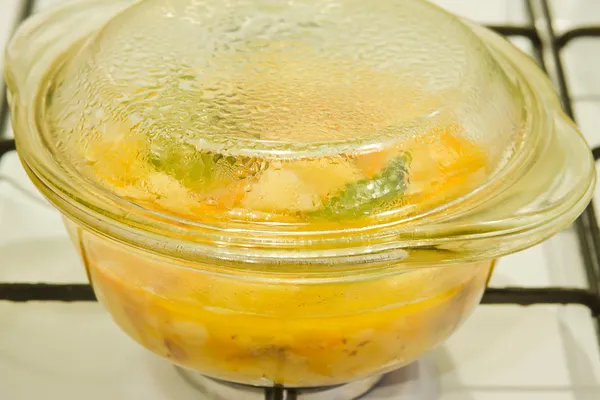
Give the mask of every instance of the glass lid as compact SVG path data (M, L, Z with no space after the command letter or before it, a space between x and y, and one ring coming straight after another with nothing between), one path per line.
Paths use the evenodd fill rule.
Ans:
M476 35L466 26L442 10L422 1L242 0L145 0L127 8L65 54L51 74L43 107L48 142L54 144L61 161L116 195L148 208L202 222L244 220L301 223L346 221L394 215L396 219L422 213L474 191L500 170L512 154L523 130L517 91Z
M357 263L383 256L415 262L456 262L497 257L537 244L574 220L590 200L596 171L586 142L563 112L549 81L530 59L491 31L454 16L423 0L86 0L34 18L20 28L7 50L7 79L17 146L26 169L38 187L67 217L92 230L136 246L193 260L207 256L263 263L287 261L331 263L335 257L357 256Z

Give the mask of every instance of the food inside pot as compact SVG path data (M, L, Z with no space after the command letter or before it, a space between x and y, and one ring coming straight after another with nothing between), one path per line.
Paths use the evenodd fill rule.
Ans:
M88 262L88 269L98 298L108 309L117 323L133 338L147 348L177 364L192 368L210 376L231 381L256 385L278 383L293 386L315 386L339 384L394 368L412 361L423 352L443 342L469 314L480 298L492 265L489 261L436 268L431 266L383 277L324 283L281 281L258 278L217 275L169 264L115 245L84 232L83 240Z
M433 101L413 87L403 88L416 97L396 94L400 87L385 88L388 77L366 74L343 85L316 87L308 75L286 65L286 74L248 73L254 84L244 80L208 90L206 83L187 76L182 90L182 81L158 91L141 88L135 90L138 96L125 118L118 115L102 125L87 146L85 155L95 175L120 195L154 208L194 218L206 219L207 215L227 214L242 218L295 219L308 220L323 219L344 220L375 214L400 205L424 207L442 203L467 192L481 182L488 172L488 156L483 147L471 139L463 126L449 117L435 119L424 129L401 131L403 122L429 110ZM248 154L256 143L275 143L282 149L291 148L296 141L333 146L356 137L385 138L389 138L376 145L359 147L348 145L346 151L293 157L279 152ZM229 148L211 149L211 139L230 137ZM230 147L245 147L245 154L235 154ZM324 76L315 80L323 83ZM175 104L162 106L169 101Z

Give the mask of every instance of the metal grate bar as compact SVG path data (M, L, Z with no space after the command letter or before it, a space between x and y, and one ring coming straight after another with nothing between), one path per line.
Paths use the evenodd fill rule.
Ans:
M504 288L487 288L482 300L482 304L499 304L508 305L512 304L526 306L546 304L569 305L581 305L589 308L593 316L600 317L600 297L590 290L574 288L555 287L533 288L510 287Z
M69 302L92 301L97 301L92 288L89 284L57 284L35 283L2 283L0 286L0 300L16 302L41 301L54 301Z
M516 25L487 25L488 28L503 36L508 37L524 37L529 39L533 42L539 44L540 41L536 31L533 27L522 26Z
M3 156L10 151L12 151L16 149L15 145L15 141L12 139L9 139L5 140L0 140L0 161L2 157Z
M286 390L282 387L280 386L276 386L272 388L265 388L265 400L288 400L289 398L286 394Z
M580 38L600 38L600 26L583 26L581 27L575 28L565 32L556 38L556 45L559 50L561 50L573 40Z
M8 120L8 102L6 90L3 80L0 85L0 90L1 94L0 101L0 140L5 136L6 129L6 125ZM35 0L25 0L21 1L19 10L15 24L13 27L12 32L14 32L20 23L30 16L34 8ZM0 157L4 154L1 152L2 146L1 148L2 143L0 142ZM4 51L4 49L0 49L0 51Z
M529 16L541 40L541 51L546 71L556 87L565 112L575 121L575 117L564 70L560 55L559 39L555 32L551 11L547 0L527 0ZM575 222L575 228L590 288L596 297L600 298L600 231L594 206L592 201ZM600 316L596 313L595 320L597 337L600 344ZM580 34L573 35L566 32L562 37L574 37Z
M575 288L553 287L536 288L506 287L504 288L487 288L482 299L482 304L500 304L507 305L512 304L526 306L541 304L566 304L582 305L588 307L594 315L600 316L600 299L593 291ZM70 302L97 301L92 288L89 284L57 284L35 283L1 283L0 288L0 301L22 302L35 301L51 301Z
M575 223L580 242L589 283L591 288L600 296L600 230L595 210L593 203L590 204ZM574 121L576 120L573 109L563 66L559 52L558 39L555 35L553 26L551 12L547 0L537 0L536 2L541 4L541 16L546 22L546 31L548 43L551 50L551 61L554 65L554 76L549 72L550 77L554 80L557 86L562 103L566 112ZM543 33L539 32L540 36L543 37Z

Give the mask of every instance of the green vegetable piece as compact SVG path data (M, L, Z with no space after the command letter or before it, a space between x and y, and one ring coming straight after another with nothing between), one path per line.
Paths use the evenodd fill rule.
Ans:
M396 198L406 190L408 182L408 169L411 161L408 152L390 161L386 167L382 172L371 179L366 179L351 183L346 185L344 189L337 195L331 198L321 211L316 212L319 216L323 216L331 218L349 218L369 215L373 209L383 204Z
M238 170L243 169L243 163L247 162L246 158L226 157L215 152L203 151L190 144L168 134L167 134L160 137L155 137L152 141L149 158L151 163L157 171L163 172L179 181L188 188L196 192L206 192L219 187L223 187L235 180L234 169ZM177 116L177 123L208 135L218 136L232 132L240 131L239 122L236 118L227 118L231 113L222 99L218 99L208 102L206 100L193 98L181 105L183 111L179 110ZM168 128L159 125L160 131L169 132ZM155 118L158 122L163 123L160 117ZM170 97L175 97L180 94L175 93Z
M164 141L159 144L154 144L149 158L151 163L157 170L165 173L173 177L190 189L199 192L208 190L214 185L215 181L219 176L218 169L226 171L225 163L222 156L218 154L207 152L201 152L189 144L176 143L168 141Z

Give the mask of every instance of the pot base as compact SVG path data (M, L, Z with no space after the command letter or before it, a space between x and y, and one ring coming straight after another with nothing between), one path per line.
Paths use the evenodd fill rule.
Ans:
M192 371L176 367L182 377L202 394L202 399L211 400L352 400L362 399L368 400L368 393L372 392L376 399L413 400L428 400L436 398L437 388L432 371L420 360L405 367L382 376L371 377L341 385L313 388L259 387L234 383L213 379Z

